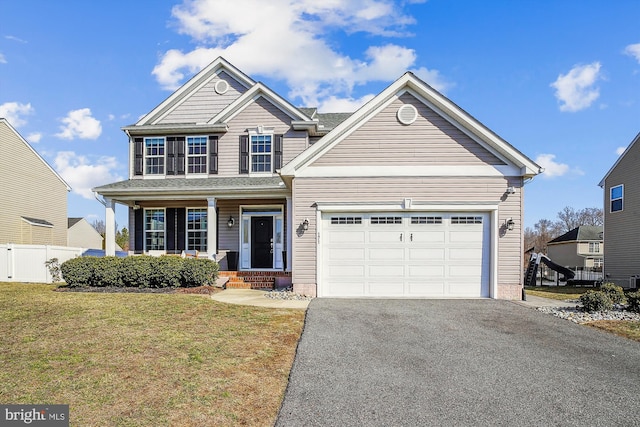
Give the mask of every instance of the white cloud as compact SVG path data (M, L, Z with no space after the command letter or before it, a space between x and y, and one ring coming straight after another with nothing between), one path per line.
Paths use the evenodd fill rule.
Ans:
M638 63L640 63L640 43L636 43L638 44L632 44L625 47L624 53L635 58Z
M331 96L322 100L318 107L318 111L322 113L331 112L354 112L375 96L371 94L369 94L357 99L351 98L340 98L333 96Z
M627 147L621 146L616 149L616 153L618 156L622 155L625 151Z
M599 88L593 86L602 77L600 73L601 65L599 62L595 62L587 65L576 65L565 75L560 74L556 81L550 85L556 89L555 97L560 101L560 111L574 112L582 110L589 107L599 96Z
M567 164L559 163L554 160L557 157L553 154L541 154L536 158L535 162L544 168L543 177L550 178L564 175L568 172L570 168Z
M112 171L119 165L115 157L102 157L92 164L86 156L79 155L71 151L63 151L57 153L54 161L55 169L71 187L73 192L80 195L85 198L90 199L95 198L90 188L121 180L123 179Z
M26 124L28 122L22 116L33 114L34 110L30 103L23 104L16 102L8 102L0 105L0 117L5 118L13 126L17 128Z
M83 109L73 110L68 113L67 117L60 119L64 126L60 126L61 133L56 134L56 136L62 139L72 140L76 138L85 139L97 139L101 134L102 130L100 121L91 116L91 111L88 107Z
M33 132L33 133L28 134L25 139L29 142L32 143L38 143L41 141L42 137L42 133L37 132Z
M4 55L5 54L0 53L0 62L1 64L5 64L8 63Z
M290 89L289 98L298 99L306 106L329 105L331 96L347 100L352 98L354 86L376 81L388 81L396 79L405 71L416 68L416 74L435 87L442 89L447 85L438 71L416 67L417 56L414 50L390 42L368 47L362 53L362 59L345 55L332 37L335 32L351 33L360 32L388 37L407 37L407 26L415 24L415 19L403 12L404 2L385 0L327 0L320 2L313 0L236 0L232 2L220 0L193 0L174 7L172 11L178 32L192 37L199 47L187 52L169 50L164 54L152 73L164 89L175 90L187 76L195 73L219 56L223 56L249 75L258 75L284 81Z

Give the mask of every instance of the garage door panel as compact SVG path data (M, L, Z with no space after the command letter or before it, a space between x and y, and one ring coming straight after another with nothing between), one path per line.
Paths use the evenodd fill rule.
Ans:
M408 266L409 274L408 274L410 278L417 278L415 277L424 278L445 278L445 267L441 265L422 265L418 266Z
M359 261L363 262L365 259L365 248L350 248L334 247L330 252L328 256L330 260L335 262L339 262L343 260L355 261Z
M489 214L447 213L437 214L403 213L383 213L357 214L361 221L352 223L337 223L330 220L333 215L323 214L323 234L329 237L322 239L322 270L321 283L323 296L368 297L489 297L489 242ZM356 214L340 213L340 217L348 218Z
M329 278L352 277L364 277L365 266L361 264L353 264L337 265L329 267Z
M405 249L401 247L399 248L370 248L368 252L370 260L404 260Z
M387 264L385 265L376 265L370 266L368 270L369 274L368 277L372 278L375 277L389 277L393 278L402 277L404 273L405 266L403 264L391 265Z
M346 229L342 229L339 231L333 231L328 234L328 241L331 243L365 243L365 235L366 235L364 231L350 231ZM344 225L340 227L345 227Z

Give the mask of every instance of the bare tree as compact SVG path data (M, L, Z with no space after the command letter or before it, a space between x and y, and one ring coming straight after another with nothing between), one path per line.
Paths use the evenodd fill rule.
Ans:
M104 221L96 219L92 224L92 225L98 232L100 234L104 237L106 230L106 226Z
M585 208L581 210L576 210L572 207L567 206L557 214L558 222L562 232L567 232L581 226L603 226L603 210L600 208Z

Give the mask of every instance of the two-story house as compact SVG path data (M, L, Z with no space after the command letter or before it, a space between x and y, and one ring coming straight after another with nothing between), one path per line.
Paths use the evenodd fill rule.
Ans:
M602 271L604 254L603 230L603 226L579 226L560 236L552 240L547 243L547 254L549 258L558 264L574 270Z
M637 232L640 228L640 132L633 140L600 182L599 186L604 189L604 239L605 243L604 254L604 280L626 288L635 288L640 287L640 249L637 242Z
M539 166L438 92L411 73L406 73L353 114L321 114L313 108L298 108L263 84L253 80L225 60L219 57L136 123L122 128L128 137L130 149L130 178L94 189L106 200L107 254L114 251L114 210L117 203L128 207L132 249L138 253L163 254L193 250L220 262L222 268L260 276L290 276L295 292L327 297L485 297L514 299L521 298L523 240L522 235L523 183L541 171Z
M6 243L67 246L67 198L70 187L62 178L15 129L5 118L0 118L0 146L4 152L0 159L0 168L3 172L3 178L0 187L0 244Z

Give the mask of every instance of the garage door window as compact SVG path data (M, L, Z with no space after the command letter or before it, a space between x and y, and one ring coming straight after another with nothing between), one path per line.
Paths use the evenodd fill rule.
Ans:
M331 224L337 225L358 224L362 224L362 218L360 217L345 216L343 217L332 217L331 220Z
M430 216L419 216L415 217L411 217L411 224L415 225L424 224L442 224L442 217Z
M454 224L482 224L482 217L480 216L454 216L452 217L451 218L451 223Z
M402 217L398 216L372 216L370 222L371 220L371 224L402 224Z

